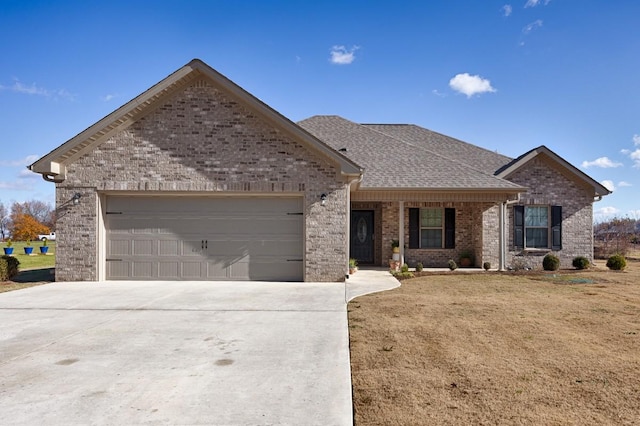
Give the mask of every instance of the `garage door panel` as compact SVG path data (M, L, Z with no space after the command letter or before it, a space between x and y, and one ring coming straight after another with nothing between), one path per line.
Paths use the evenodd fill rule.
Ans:
M131 263L132 273L132 278L137 279L149 279L154 278L153 270L154 262L150 261L135 261Z
M158 240L158 256L178 256L180 252L180 242L175 240Z
M163 277L163 279L178 279L180 276L180 262L176 261L158 261L158 272L159 277Z
M132 243L132 247L131 254L135 256L152 256L154 253L154 247L156 244L156 242L152 240L133 240Z
M241 198L141 197L137 198L113 196L107 199L107 259L118 262L108 262L107 275L109 279L187 279L191 280L216 279L302 280L303 232L302 198Z
M130 262L124 261L107 261L107 275L112 279L129 279L131 276L130 266Z
M131 240L125 239L111 239L108 243L107 252L108 256L123 256L131 254Z
M197 280L201 279L203 275L202 270L202 262L182 262L182 277L185 279L192 279Z

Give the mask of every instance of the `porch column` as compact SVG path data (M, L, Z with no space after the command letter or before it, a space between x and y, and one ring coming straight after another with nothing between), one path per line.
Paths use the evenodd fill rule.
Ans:
M404 249L405 245L404 240L404 202L399 200L399 233L398 237L400 254L400 265L404 265L405 261L404 260Z
M505 228L506 206L506 202L500 203L499 220L499 262L498 269L501 271L505 271L506 265L505 266L506 256L506 242L505 240L506 236Z

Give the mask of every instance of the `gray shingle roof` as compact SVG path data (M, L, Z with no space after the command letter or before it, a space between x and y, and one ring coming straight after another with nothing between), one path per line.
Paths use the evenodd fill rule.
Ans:
M421 189L518 190L523 188L493 175L496 169L511 160L501 156L499 161L495 153L414 126L403 129L404 126L370 125L361 125L337 116L315 116L296 123L308 132L338 151L347 149L341 153L364 168L364 177L360 187L364 189ZM448 157L429 148L430 144L437 149L444 149L449 138L456 143L455 156ZM465 151L467 156L477 153L482 154L481 164L476 166L459 160L465 157ZM502 162L498 167L493 166Z
M388 135L414 145L418 144L427 150L469 165L478 170L491 174L496 174L497 170L501 168L506 164L512 161L511 158L457 139L411 124L363 124L367 127L384 133Z

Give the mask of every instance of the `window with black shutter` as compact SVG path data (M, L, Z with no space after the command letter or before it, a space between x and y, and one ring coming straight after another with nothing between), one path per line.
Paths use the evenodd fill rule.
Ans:
M562 206L541 206L537 205L527 206L514 206L514 247L521 249L525 248L540 249L547 249L560 250L562 247Z
M434 249L447 248L455 248L455 208L409 208L409 248L430 248Z

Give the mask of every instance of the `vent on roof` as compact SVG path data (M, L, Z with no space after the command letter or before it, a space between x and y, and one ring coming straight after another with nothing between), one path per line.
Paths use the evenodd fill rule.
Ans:
M347 152L347 148L343 147L344 148L340 148L339 151L342 152Z

